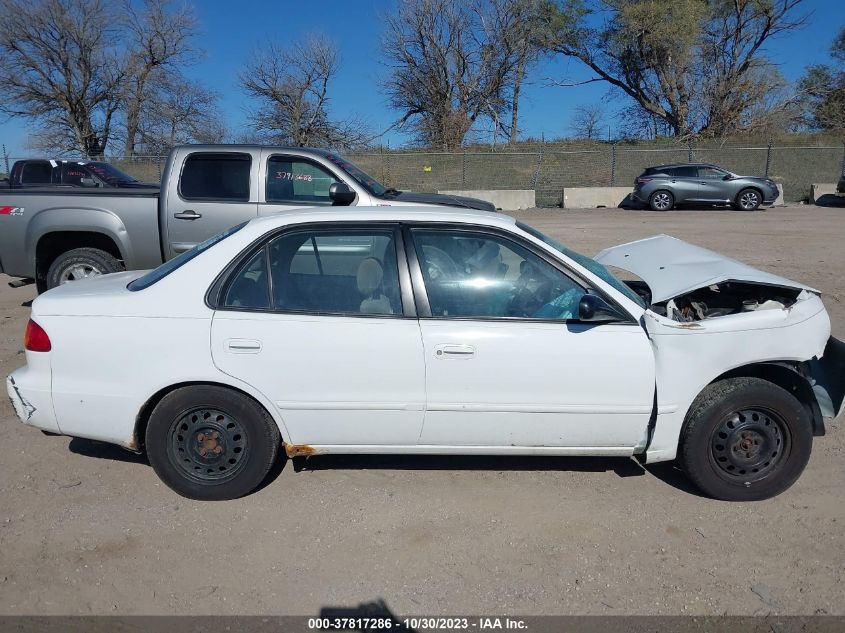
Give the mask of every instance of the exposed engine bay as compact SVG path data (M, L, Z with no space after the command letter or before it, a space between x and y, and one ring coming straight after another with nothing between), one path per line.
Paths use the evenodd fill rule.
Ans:
M705 287L650 306L654 312L680 322L690 322L741 313L761 310L786 309L794 304L803 290L801 289L745 282L728 281ZM642 293L642 288L634 288L638 293Z

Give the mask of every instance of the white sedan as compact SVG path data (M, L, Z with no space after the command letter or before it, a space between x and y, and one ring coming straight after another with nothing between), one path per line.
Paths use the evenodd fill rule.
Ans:
M35 300L25 339L27 364L7 377L8 393L22 422L47 431L115 443L135 451L145 451L160 479L180 494L197 499L229 499L249 493L264 480L282 445L288 457L328 453L358 453L634 456L647 463L676 459L705 494L728 500L762 499L781 493L797 479L809 459L813 436L824 434L824 417L835 417L842 405L843 344L830 337L830 321L817 291L663 235L606 250L594 260L571 251L528 226L500 214L451 209L345 208L293 211L239 225L149 272L126 272L75 282L50 291ZM628 269L641 279L622 283L606 266Z

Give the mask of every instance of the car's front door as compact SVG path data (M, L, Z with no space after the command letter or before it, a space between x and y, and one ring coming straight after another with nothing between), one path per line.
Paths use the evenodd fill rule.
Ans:
M729 173L711 166L698 166L699 188L699 198L703 200L724 202L732 199L733 197L730 192L731 184L724 179Z
M418 322L415 316L401 239L397 240L398 228L388 225L339 227L325 224L314 224L289 230L271 239L246 256L221 289L219 303L213 319L211 343L214 361L219 369L259 390L277 407L289 435L283 439L296 444L377 446L382 445L414 445L420 435L424 405L424 363Z
M257 168L248 153L195 151L187 155L177 182L168 187L166 204L167 258L172 257L239 223L253 219L257 216L257 204L255 192L251 188L251 182L256 180Z
M653 355L645 332L634 320L600 324L578 322L578 303L588 287L525 244L485 230L416 227L407 232L418 306L425 354L427 404L421 444L491 447L551 447L602 449L608 454L625 454L644 441L653 404L655 377Z

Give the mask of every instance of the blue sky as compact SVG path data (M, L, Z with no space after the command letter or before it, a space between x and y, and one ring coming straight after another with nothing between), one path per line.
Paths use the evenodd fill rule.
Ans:
M380 16L392 10L396 0L312 0L308 2L292 2L288 0L194 0L201 27L200 45L208 51L206 57L187 69L186 73L219 91L221 109L231 130L236 132L245 126L249 104L237 85L236 74L255 46L268 39L283 43L310 31L324 32L337 43L342 58L340 71L331 86L332 110L342 117L355 113L378 131L386 129L397 117L397 113L389 108L377 82L384 72L379 53ZM568 135L572 108L602 99L607 95L607 88L600 83L568 88L548 86L545 78L583 79L589 75L577 62L559 59L544 61L535 73L537 80L525 87L520 104L520 135L551 138ZM801 75L806 65L828 61L828 49L834 37L845 21L845 0L805 0L804 11L810 13L809 22L801 31L770 41L767 53L788 79L793 80ZM0 121L0 140L12 156L29 155L26 148L28 129L20 120ZM407 140L400 131L392 131L384 138L393 146L399 146ZM618 97L605 108L612 112L625 102Z

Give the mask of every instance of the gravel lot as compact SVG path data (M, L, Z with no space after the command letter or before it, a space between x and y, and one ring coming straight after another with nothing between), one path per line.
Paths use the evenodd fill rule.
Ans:
M351 607L381 599L396 615L423 614L845 614L845 430L834 426L817 443L807 471L794 487L773 501L733 505L699 497L670 464L645 468L627 459L392 457L315 457L301 464L283 463L275 480L254 495L237 501L204 504L180 498L163 486L143 459L109 445L46 435L18 423L7 399L1 399L0 416L0 614L318 614L323 607ZM604 247L658 233L671 234L822 289L837 337L845 337L845 209L803 206L748 213L718 210L660 213L614 210L520 212L518 216L580 251L592 254ZM0 375L23 364L22 337L33 287L11 290L0 274Z

